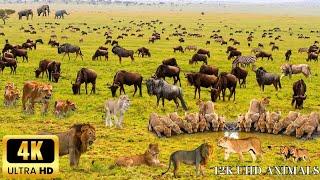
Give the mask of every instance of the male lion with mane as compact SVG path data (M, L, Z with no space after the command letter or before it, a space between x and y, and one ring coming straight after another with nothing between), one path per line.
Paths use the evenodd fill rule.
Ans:
M73 167L77 167L79 163L80 155L87 151L89 146L91 146L96 139L95 132L95 128L89 124L74 124L68 131L60 133L54 133L42 132L38 134L43 135L53 134L58 136L59 140L59 156L61 156L69 154L70 166Z
M49 101L52 95L52 89L53 89L52 85L48 84L44 84L39 82L31 81L26 81L24 85L23 90L22 103L23 109L25 112L34 113L34 104L37 103L42 103L42 113L46 113L48 111ZM29 100L30 105L27 107L26 104Z

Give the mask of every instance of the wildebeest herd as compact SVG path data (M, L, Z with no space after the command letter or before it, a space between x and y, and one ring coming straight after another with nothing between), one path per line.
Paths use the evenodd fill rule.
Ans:
M307 99L314 98L314 94L309 93L308 85L314 82L313 76L317 76L313 67L317 62L320 49L317 41L305 43L306 48L302 48L295 50L280 43L287 40L278 33L292 33L288 30L279 28L267 29L237 30L227 25L221 26L221 30L212 30L212 36L178 24L170 24L157 19L148 21L136 20L117 20L110 17L112 24L106 25L90 25L90 23L78 23L66 24L57 19L55 23L48 22L36 24L34 19L27 25L21 25L19 32L31 37L22 40L17 44L11 43L18 41L6 37L0 59L1 76L5 79L8 74L4 73L7 67L11 69L10 77L14 77L18 74L25 73L23 68L32 64L32 74L34 81L25 81L24 85L19 88L14 80L5 85L4 106L19 106L20 91L22 91L22 106L23 112L31 114L36 112L35 103L42 104L42 115L48 114L50 104L55 94L62 95L60 91L54 91L67 83L69 94L77 95L89 100L101 96L100 92L107 92L109 98L104 102L100 102L105 115L105 125L109 127L115 124L117 128L127 128L125 119L131 119L124 114L130 109L141 104L135 104L137 99L143 99L144 105L154 111L149 117L148 130L154 132L159 137L167 137L184 133L188 134L207 131L221 131L230 130L266 132L276 134L283 133L289 135L295 134L297 138L306 137L310 140L313 135L318 135L319 127L319 115L316 111L307 114L297 112L304 107L310 108L311 104ZM257 97L284 93L290 94L290 101L288 98L280 100L292 105L291 111L283 119L278 111L266 111L264 101L251 101L249 111L239 116L237 121L230 122L227 115L215 113L214 104L216 103L222 106L226 104L231 105L235 114L239 114L236 106L247 106L238 103L237 98L243 96L243 92L251 91L250 87L261 90ZM54 103L53 114L59 118L67 118L70 112L76 111L84 105L77 103L70 99L57 99ZM92 35L99 36L102 41L95 44L95 48L88 49L86 42ZM165 110L168 105L165 100L174 101L175 109L164 115L157 111ZM38 15L49 16L50 12L49 7L43 6L37 10ZM18 13L20 19L34 15L28 9ZM170 46L158 52L156 46L162 42L170 42ZM128 45L132 37L146 42L133 46ZM299 53L305 54L305 59L299 60L299 64L291 59ZM290 92L281 92L284 85L283 81L290 81ZM51 53L42 55L40 59L34 59L35 54L45 50ZM56 11L55 18L63 18L67 11ZM125 91L126 86L133 86L132 96ZM38 36L39 32L47 32L51 31L49 36ZM194 113L192 108L196 103L199 107L199 112ZM48 83L41 82L45 73L48 79ZM85 92L90 95L81 94L81 85L84 85ZM205 39L204 42L195 44L197 38ZM269 90L268 85L273 85L276 91ZM217 46L223 49L222 53L212 46ZM267 44L261 42L268 38L270 49ZM206 26L200 23L196 25L201 29ZM280 67L271 63L282 62ZM162 109L154 106L159 104L161 100ZM299 76L299 80L293 80L292 76ZM73 37L80 37L79 41L74 41ZM273 54L281 54L281 59ZM70 58L70 54L75 54L75 58ZM110 99L117 96L117 90L120 97ZM88 93L88 83L91 88ZM181 116L181 110L186 114ZM137 112L139 117L144 115ZM241 36L246 36L245 41ZM63 57L68 54L68 59ZM106 78L105 74L112 78Z

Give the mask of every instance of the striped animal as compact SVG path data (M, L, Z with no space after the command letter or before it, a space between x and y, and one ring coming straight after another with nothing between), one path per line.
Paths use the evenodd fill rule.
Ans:
M240 64L245 66L249 66L250 64L254 64L256 60L256 57L254 56L238 56L232 63L232 68L234 68L238 66Z

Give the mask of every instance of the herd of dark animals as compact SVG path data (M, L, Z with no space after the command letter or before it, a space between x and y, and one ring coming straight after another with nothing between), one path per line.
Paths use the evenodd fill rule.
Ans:
M235 59L230 73L224 72L219 73L219 69L215 66L207 65L210 57L210 51L203 49L199 49L195 46L188 46L184 49L181 45L173 48L173 52L179 52L183 53L187 50L193 50L197 52L189 59L189 64L195 64L202 62L199 72L184 73L188 83L195 88L194 98L196 98L196 93L200 97L201 87L207 88L211 88L211 99L215 103L222 93L223 102L225 99L225 92L228 88L230 92L229 99L233 96L235 101L237 82L241 88L246 88L246 78L249 72L244 68L238 66L241 64L246 65L254 64L257 58L273 60L272 54L263 51L264 45L258 42L258 48L253 48L252 51L255 55L247 56L242 56L242 52L235 46L241 43L235 39L230 37L229 42L233 42L233 46L228 46L226 51L228 60ZM173 99L178 107L179 105L177 98L182 102L185 109L187 108L182 96L182 90L176 87L177 81L181 85L180 74L181 70L175 58L170 58L162 61L151 78L147 80L148 94L157 96L158 104L160 98L169 100ZM17 66L17 57L22 57L24 61L28 62L28 50L36 50L38 43L43 44L43 39L34 40L28 39L21 45L12 45L7 40L3 48L0 66L2 73L5 67L11 67L11 74L15 74ZM116 96L117 89L120 88L120 94L125 93L124 85L134 85L134 96L138 88L140 96L142 96L142 90L143 78L140 74L121 70L115 74L113 82L109 87L113 97ZM109 32L105 32L106 40L106 44L111 44L113 54L119 57L120 64L123 58L129 58L134 62L134 52L143 57L151 57L151 53L149 49L145 47L138 48L136 52L132 50L128 50L120 46L118 40L112 40L112 36ZM46 73L49 81L58 82L61 73L60 69L61 63L56 60L44 60L40 61L38 69L34 70L37 78L42 74ZM265 85L274 85L275 89L281 88L280 76L276 74L267 72L263 67L257 68L253 65L251 69L255 72L257 83L263 92ZM73 94L80 94L80 84L85 83L86 94L87 92L87 84L91 82L92 86L91 92L95 94L95 86L97 74L92 69L82 68L77 74L76 81L72 85ZM62 61L66 54L70 60L70 53L76 53L75 60L79 55L83 60L83 55L79 46L67 43L61 44L52 35L48 42L49 45L57 48L59 54L63 54ZM302 104L306 97L305 93L306 86L302 79L294 83L293 89L294 93L292 101L296 108L303 108ZM301 47L298 52L308 52L307 61L318 60L319 49L317 40L315 43L305 50ZM108 48L100 46L92 56L92 60L101 59L103 56L107 61L109 59ZM179 42L184 44L185 40L186 29L180 25L174 29L184 30L184 34L176 32L171 35L180 37ZM49 6L44 5L37 9L38 16L42 15L46 16L50 14ZM226 45L229 43L216 33L209 37L222 45ZM28 17L33 15L32 10L29 9L18 12L19 20L24 16ZM161 39L161 34L154 32L149 39L149 43L154 43ZM141 27L144 25L152 26L156 23L163 24L159 20L149 23L135 24L140 28L136 32L141 32ZM166 81L157 81L161 79L165 80L166 77L173 78L174 84L174 88L170 86ZM253 32L246 31L249 35L247 39L249 47L253 39ZM285 54L285 60L289 61L292 54L292 50L288 49ZM273 32L279 28L269 31L269 33L265 30L262 36L264 39L268 33L271 39ZM273 51L280 49L274 42L270 42ZM129 34L123 33L115 39L122 39ZM201 37L201 34L193 34L189 33L188 36ZM80 32L80 28L70 26L66 28L72 28ZM277 36L275 40L281 40L281 36ZM170 88L177 89L176 91L170 92ZM87 32L81 31L82 35L87 35ZM137 37L143 37L143 34L138 34ZM206 45L210 45L210 41L206 41ZM68 13L61 11L62 15ZM164 93L159 96L159 92ZM240 30L235 33L241 33ZM162 31L166 30L163 27ZM153 88L160 88L159 90ZM33 30L35 29L30 25Z

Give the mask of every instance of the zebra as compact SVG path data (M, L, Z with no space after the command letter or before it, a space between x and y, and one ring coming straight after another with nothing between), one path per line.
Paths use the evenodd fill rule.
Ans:
M232 63L232 68L234 68L238 66L239 64L243 65L248 66L251 64L254 64L256 60L256 57L251 55L249 56L238 56Z
M298 51L298 53L308 52L309 48L299 48Z

